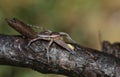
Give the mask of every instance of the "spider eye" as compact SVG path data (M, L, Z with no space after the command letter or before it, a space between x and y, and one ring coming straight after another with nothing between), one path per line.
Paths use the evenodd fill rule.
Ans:
M69 44L67 44L73 51L75 49L73 45Z

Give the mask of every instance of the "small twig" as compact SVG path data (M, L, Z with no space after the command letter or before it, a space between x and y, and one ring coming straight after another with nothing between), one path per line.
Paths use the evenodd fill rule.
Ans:
M34 31L31 27L19 20L15 18L11 19L12 20L5 18L7 19L5 19L8 24L17 31L26 37L30 39L32 38L36 38L38 36L36 34L38 33Z

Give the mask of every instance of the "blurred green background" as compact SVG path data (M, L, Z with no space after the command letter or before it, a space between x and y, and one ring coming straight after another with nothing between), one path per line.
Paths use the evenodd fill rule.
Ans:
M5 21L3 20L6 18L10 18L15 17L25 22L33 25L42 26L53 31L57 31L57 32L61 31L66 32L78 43L81 45L88 47L94 48L96 49L100 49L100 39L103 40L107 40L111 42L120 41L119 39L120 37L119 32L120 34L120 1L118 0L0 0L0 33L3 34L10 34L8 35L18 34L17 32L7 25ZM62 77L64 76L56 75L51 75L41 74L37 72L30 69L21 68L17 67L3 66L1 64L0 69L0 77ZM99 36L99 32L100 34L102 36Z

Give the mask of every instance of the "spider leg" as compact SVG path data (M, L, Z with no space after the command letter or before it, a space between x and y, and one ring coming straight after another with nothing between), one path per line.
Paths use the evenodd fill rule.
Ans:
M41 26L33 26L36 28L40 29L42 33L43 32L46 31L50 33L52 33L52 31L45 28Z
M29 47L31 44L32 43L43 38L38 37L36 38L35 38L29 41L26 47Z
M50 58L49 53L49 49L53 42L53 39L51 39L50 42L49 42L47 47L46 48L47 52L48 64L49 62L49 56Z
M73 40L72 39L67 33L63 32L59 32L60 35L65 36L70 43L77 43Z
M56 43L60 46L67 50L72 54L75 55L77 53L72 49L62 40L54 40L55 42Z

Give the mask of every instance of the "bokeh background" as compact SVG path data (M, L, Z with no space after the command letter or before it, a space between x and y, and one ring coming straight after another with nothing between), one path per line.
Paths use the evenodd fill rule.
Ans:
M18 33L10 27L8 26L4 20L6 18L10 18L15 17L24 21L25 22L33 25L42 26L47 29L51 29L50 30L59 32L60 31L66 32L79 44L84 46L89 47L100 50L101 46L101 41L106 40L113 42L120 41L120 16L120 0L0 0L0 33L3 34L7 34L11 35L20 34ZM59 75L43 74L39 73L30 69L25 68L13 67L8 66L0 65L0 77L64 77Z

